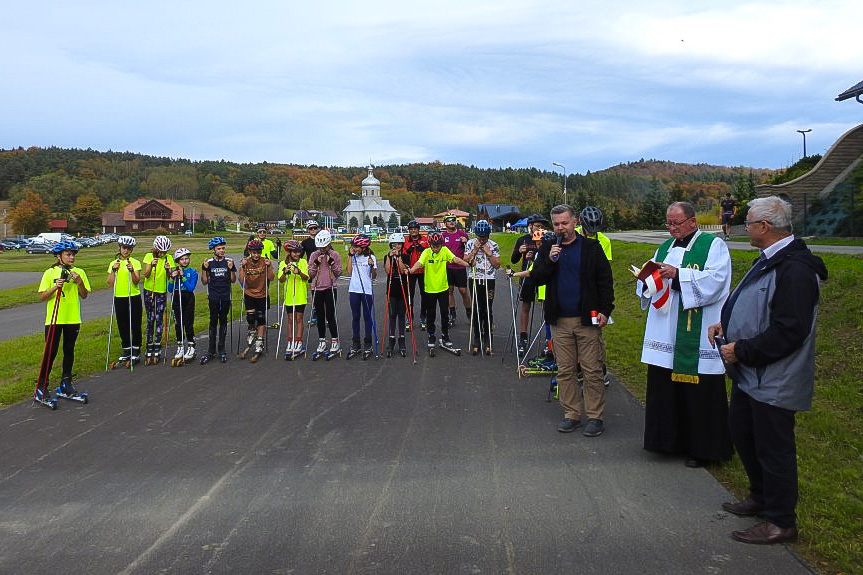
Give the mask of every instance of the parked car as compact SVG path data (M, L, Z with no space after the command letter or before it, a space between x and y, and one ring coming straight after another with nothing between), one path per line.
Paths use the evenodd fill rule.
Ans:
M31 254L36 253L52 253L54 243L42 242L32 242L25 248L27 253Z
M193 233L191 229L189 229L184 232L185 237L186 236L193 236Z
M17 243L12 241L2 241L4 242L0 242L0 249L1 247L4 251L7 250L15 250L20 249L21 246Z

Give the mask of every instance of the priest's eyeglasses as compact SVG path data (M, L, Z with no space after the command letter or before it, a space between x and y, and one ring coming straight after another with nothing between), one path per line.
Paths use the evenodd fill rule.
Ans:
M752 225L759 223L767 223L765 224L774 225L771 221L763 219L759 220L751 220L753 221L745 220L744 223L744 228L747 229Z
M693 217L689 217L679 221L675 222L667 221L665 225L669 228L673 228L678 227L682 225L689 220L694 218L694 215Z

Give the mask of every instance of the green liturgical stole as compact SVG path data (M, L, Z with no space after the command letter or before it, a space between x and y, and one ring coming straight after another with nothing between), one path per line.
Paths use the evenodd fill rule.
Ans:
M683 297L679 297L679 303L672 375L672 381L699 384L698 369L703 312L701 308L693 308L689 310L683 310ZM685 253L680 268L704 269L711 245L715 238L712 234L699 232L691 241ZM657 253L657 261L663 263L675 240L671 238L661 245Z

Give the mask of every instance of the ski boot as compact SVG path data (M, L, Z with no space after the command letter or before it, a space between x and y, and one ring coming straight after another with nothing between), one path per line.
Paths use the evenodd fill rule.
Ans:
M527 336L520 336L518 340L517 351L519 357L524 357L527 352L528 346Z
M186 349L183 358L183 363L189 363L195 359L196 353L196 348L194 342L189 342L191 343L187 343Z
M116 361L110 363L110 369L114 369L118 367L123 367L127 368L130 366L131 358L131 348L123 348L123 354L118 357Z
M328 361L337 356L341 358L342 350L338 338L333 338L329 350L326 354L326 360Z
M148 345L146 350L145 355L144 365L147 366L152 365L153 351L152 345Z
M226 364L228 360L227 353L223 351L222 350L219 354L219 359L222 364Z
M184 353L184 349L182 345L178 345L174 356L171 361L171 366L174 367L182 366L183 364Z
M293 355L293 359L297 359L306 355L306 349L302 341L297 341L294 346Z
M88 396L87 392L78 392L72 384L70 375L64 375L61 379L60 386L56 388L55 393L57 397L79 402L84 404L88 404Z
M47 387L47 384L43 389L40 384L35 391L33 397L33 401L52 410L56 410L57 406L57 399L52 397L50 391Z
M428 335L428 344L427 342L428 352L430 357L435 357L436 338L433 333Z
M454 326L456 322L456 313L454 308L450 308L449 311L448 323L450 327Z
M255 343L256 337L256 329L249 329L247 333L247 347L237 356L241 359L244 360L252 349Z
M374 354L374 348L372 344L371 340L367 339L364 343L364 348L362 352L362 360L366 360Z
M346 359L349 360L359 355L362 351L359 338L353 338L351 346L346 355Z
M320 339L316 351L312 355L312 361L316 361L327 354L328 345L325 339Z
M439 346L443 349L448 351L453 354L457 356L461 356L461 349L454 346L454 345L447 335L444 335L441 339Z
M289 341L286 347L284 355L284 361L291 361L294 359L295 347L296 342L292 341Z
M410 332L411 328L411 322L408 320L406 320L405 324L405 328L406 332Z
M200 365L206 365L215 355L215 353L212 353L208 351L204 353L203 353L201 358L200 361Z
M399 353L402 358L406 357L406 353L405 336L399 336L398 339L398 345Z
M263 354L264 352L264 337L255 337L254 348L252 355L248 358L250 363L256 363Z
M391 358L392 357L396 342L396 337L394 336L389 336L388 347L386 352L386 356L387 358Z
M157 365L161 362L162 356L162 350L161 346L155 346L153 352L151 360L151 365Z
M134 347L133 345L131 352L129 367L136 365L140 363L140 347Z
M423 319L421 319L420 324L420 330L422 331L426 331L427 327L427 324L425 320Z

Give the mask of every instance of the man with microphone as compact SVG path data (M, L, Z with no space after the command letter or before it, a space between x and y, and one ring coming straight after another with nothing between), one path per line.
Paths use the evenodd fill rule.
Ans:
M571 206L564 204L552 208L551 219L555 236L554 242L544 242L540 248L529 278L538 285L546 285L546 298L544 308L544 319L551 327L558 370L557 376L560 402L564 409L564 416L558 426L558 432L571 433L582 426L582 412L588 420L582 435L595 438L604 432L603 416L605 399L605 388L603 384L601 330L605 326L614 307L614 292L612 270L599 242L576 233L576 214ZM580 363L584 376L584 395L579 392L577 380L577 367Z

